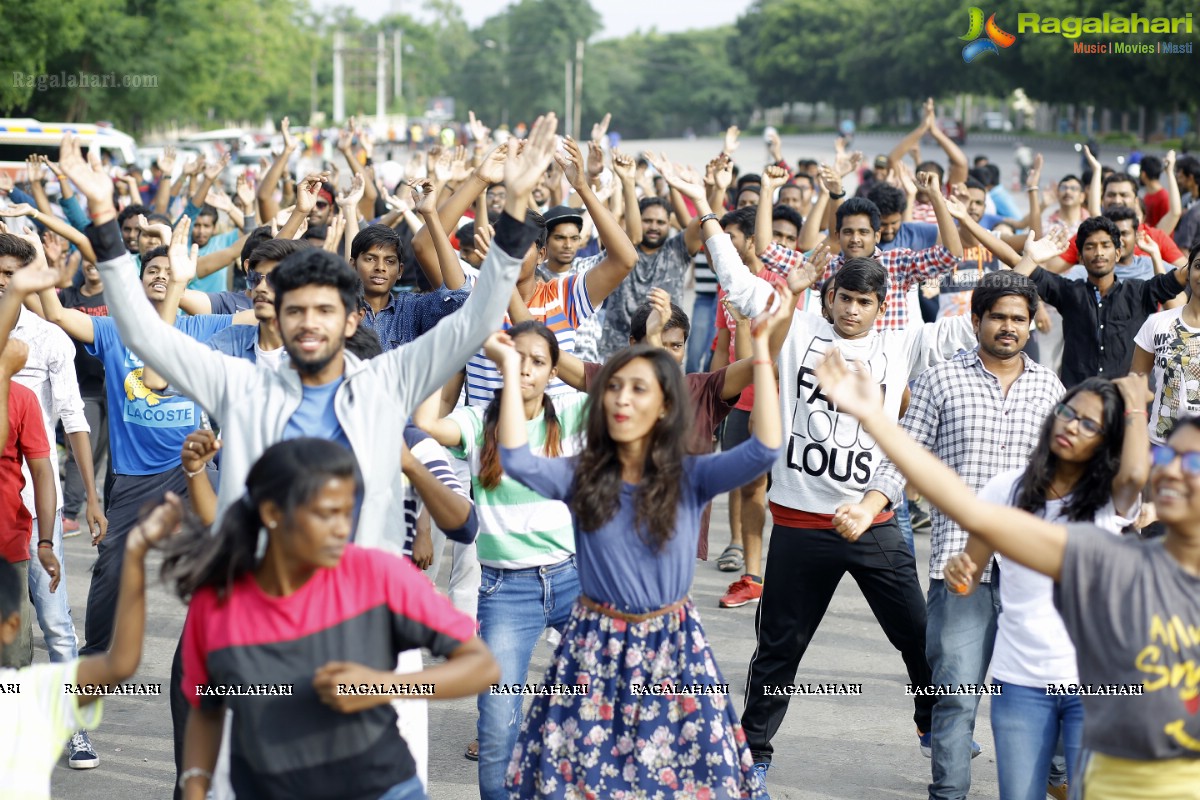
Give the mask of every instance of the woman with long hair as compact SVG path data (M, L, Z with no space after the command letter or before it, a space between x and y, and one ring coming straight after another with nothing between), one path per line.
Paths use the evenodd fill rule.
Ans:
M199 525L167 545L162 575L189 604L183 639L183 690L191 706L186 728L181 786L187 800L205 798L216 762L226 708L233 710L229 782L238 797L346 800L414 800L426 797L406 744L398 732L393 698L450 699L480 693L500 676L494 660L475 634L472 620L456 611L406 559L350 545L357 492L362 491L356 458L346 448L328 441L303 437L270 446L248 472L245 495L226 512L214 536ZM401 676L394 673L398 652L421 647L448 658L443 664Z
M506 776L510 797L613 797L642 795L650 786L694 796L763 797L737 717L688 593L693 577L700 516L709 500L764 473L779 454L782 439L779 398L767 342L767 325L760 320L754 333L755 429L752 437L732 450L715 455L689 456L690 402L678 363L661 348L639 344L611 356L591 386L585 448L576 458L544 458L531 453L521 415L520 358L503 333L492 336L484 347L504 375L500 425L501 460L506 473L543 496L567 503L571 509L582 591L543 684L555 694L535 696Z
M1144 380L1136 375L1114 381L1093 377L1067 391L1045 421L1027 468L998 474L979 491L980 500L1011 505L1054 523L1090 523L1117 536L1137 516L1141 491L1149 472L1149 439L1137 405ZM1069 785L1078 761L1084 718L1083 703L1077 694L1058 693L1057 688L1080 684L1076 655L1053 600L1053 582L1047 577L1010 560L1004 560L1000 585L1001 608L991 666L996 691L991 700L991 720L996 749L1001 800L1042 800L1047 792L1047 780L1061 727ZM972 534L963 553L952 556L945 569L945 582L955 591L969 593L977 583L994 550Z
M824 394L841 409L855 416L914 486L953 520L1010 561L1053 579L1054 601L1075 649L1084 713L1081 760L1076 766L1084 800L1175 800L1200 798L1200 638L1194 634L1200 624L1200 417L1182 419L1163 445L1152 448L1150 480L1153 501L1168 533L1162 538L1146 541L1116 536L1087 522L1055 523L1024 510L977 499L954 472L882 415L879 389L864 372L850 368L836 352L817 369ZM1129 437L1133 426L1145 426L1145 407L1152 399L1142 377L1138 377L1136 402L1126 402L1125 435Z
M497 438L501 396L498 392L486 407L468 405L438 420L436 410L440 397L435 395L414 413L414 422L455 455L468 461L478 518L476 551L482 569L477 614L480 635L498 660L505 691L482 693L478 699L478 738L475 756L479 761L480 794L483 800L506 797L503 778L516 741L523 703L522 693L534 647L546 628L561 632L580 590L569 508L561 502L546 499L514 480L502 466ZM586 410L586 395L548 396L545 388L556 375L560 348L554 334L541 322L525 321L511 327L506 334L513 342L516 365L513 380L519 384L519 413L526 436L544 456L568 456L577 453Z

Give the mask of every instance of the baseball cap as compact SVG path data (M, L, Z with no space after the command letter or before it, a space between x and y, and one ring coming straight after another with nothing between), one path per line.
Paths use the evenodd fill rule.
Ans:
M874 159L874 167L878 169L885 169L890 167L890 160L888 156L880 155Z
M558 224L565 222L573 222L577 225L582 227L583 221L582 212L578 209L564 205L560 205L551 208L543 215L547 230Z

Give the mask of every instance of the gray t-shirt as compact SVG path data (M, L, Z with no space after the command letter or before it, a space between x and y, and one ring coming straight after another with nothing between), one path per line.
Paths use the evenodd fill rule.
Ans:
M641 304L648 302L650 290L657 287L667 291L676 305L682 305L683 288L692 260L681 232L669 237L655 253L647 253L638 248L638 260L631 273L618 285L605 302L606 313L599 345L599 358L604 361L615 352L629 345L632 315Z
M1106 687L1143 686L1144 695L1120 694L1082 696L1085 715L1083 747L1116 757L1137 760L1200 758L1200 602L1200 578L1189 574L1165 551L1161 540L1145 542L1117 537L1090 524L1070 524L1061 580L1055 587L1055 603L1076 648L1081 686Z

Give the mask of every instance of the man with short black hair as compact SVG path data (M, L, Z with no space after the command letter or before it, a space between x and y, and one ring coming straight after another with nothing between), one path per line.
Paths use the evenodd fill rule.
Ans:
M934 247L938 241L938 225L919 222L904 222L903 218L908 206L908 199L903 190L884 182L876 182L865 195L879 210L881 226L880 231L879 246L884 252L896 248L919 250Z
M1173 240L1181 250L1187 251L1200 241L1200 159L1189 155L1179 159L1175 170L1180 190L1187 192L1190 197L1190 202L1175 230Z

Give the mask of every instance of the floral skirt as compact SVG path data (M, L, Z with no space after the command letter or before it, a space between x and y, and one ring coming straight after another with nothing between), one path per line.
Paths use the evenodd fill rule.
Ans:
M574 800L727 800L765 797L765 790L751 773L752 761L746 740L691 600L678 610L635 624L576 605L542 684L548 694L536 695L525 720L507 772L507 786L511 798L553 797Z

